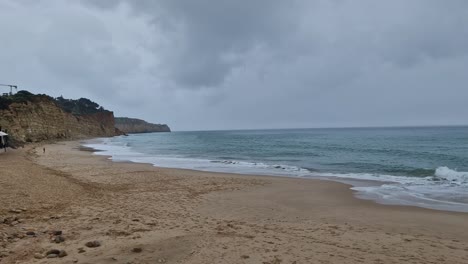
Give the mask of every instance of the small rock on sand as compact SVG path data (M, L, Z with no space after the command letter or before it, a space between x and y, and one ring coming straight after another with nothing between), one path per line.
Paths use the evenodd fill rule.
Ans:
M57 258L58 256L58 254L49 254L48 253L47 258Z
M34 256L35 259L43 259L45 256L43 254L39 253L35 253Z
M55 236L58 236L63 234L64 233L60 230L55 230L51 231L51 234Z
M137 253L138 253L142 252L142 248L140 247L136 247L132 249L132 252Z
M56 235L53 239L52 238L53 242L58 243L64 242L65 240L63 236L59 235L57 237Z
M15 223L17 222L19 223L18 219L19 221L18 217L6 217L8 218L4 218L2 222L5 224L9 225L13 225L12 224L14 221Z
M98 241L90 241L86 243L85 246L91 248L93 248L101 246L101 243Z
M64 250L60 250L59 255L58 253L58 257L62 258L68 255L66 251Z
M56 249L50 249L52 250L48 250L46 254L47 255L54 254L58 255L60 252L60 250Z

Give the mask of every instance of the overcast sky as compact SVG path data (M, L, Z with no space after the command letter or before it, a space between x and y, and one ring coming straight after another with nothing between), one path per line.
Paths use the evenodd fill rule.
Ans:
M0 83L18 84L20 89L70 98L86 97L114 111L115 115L143 118L150 122L167 123L175 130L188 130L405 125L468 124L468 1L412 0L389 1L356 0L244 0L139 0L81 0L0 0Z

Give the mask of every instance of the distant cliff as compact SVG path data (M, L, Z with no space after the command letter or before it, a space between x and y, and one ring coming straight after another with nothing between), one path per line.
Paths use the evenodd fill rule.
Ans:
M125 133L140 133L163 132L171 132L170 128L165 124L155 124L149 123L143 120L133 118L121 117L116 117L115 120L115 125L117 129Z
M70 100L62 98L62 97L55 99L46 95L35 95L25 91L21 91L14 95L7 97L0 97L0 126L3 130L7 130L12 139L21 142L38 142L44 140L67 139L75 139L91 137L113 136L122 133L115 128L115 123L113 112L105 110L101 107L88 99Z

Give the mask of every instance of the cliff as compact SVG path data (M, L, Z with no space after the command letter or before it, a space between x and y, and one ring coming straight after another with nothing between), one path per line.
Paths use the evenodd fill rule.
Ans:
M59 105L55 99L45 95L33 95L24 91L16 97L8 98L2 97L0 101L0 127L7 130L12 139L21 142L36 142L44 140L65 139L76 139L88 137L114 136L121 133L115 127L113 112L108 111L101 109L97 110L93 113L80 115L67 112Z
M146 121L134 118L120 117L116 117L115 120L115 125L117 129L125 133L140 133L163 132L171 132L170 128L165 124L154 124L146 122Z

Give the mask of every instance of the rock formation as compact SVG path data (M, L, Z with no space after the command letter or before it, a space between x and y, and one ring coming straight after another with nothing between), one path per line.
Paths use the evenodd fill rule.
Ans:
M100 137L117 135L121 133L115 127L113 112L100 109L94 113L79 115L66 112L59 105L55 99L45 95L33 95L25 91L14 99L2 97L0 103L0 127L8 130L8 134L15 140L21 142L36 142L44 140L67 139L76 139L90 137Z
M115 124L116 128L125 133L141 133L162 132L171 132L170 128L165 124L152 124L140 119L123 117L116 117L115 120Z

